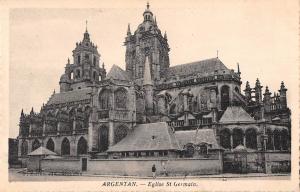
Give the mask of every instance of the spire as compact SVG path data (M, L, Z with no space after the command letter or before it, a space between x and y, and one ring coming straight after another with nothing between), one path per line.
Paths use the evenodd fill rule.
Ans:
M256 86L254 87L258 88L261 88L259 79L257 77L256 82Z
M22 107L21 113L21 117L25 116L24 115L23 109Z
M86 19L86 29L84 34L84 38L83 41L90 41L89 32L88 34L87 25L88 21Z
M150 21L148 20L153 21L153 14L150 10L149 8L150 6L148 1L147 4L146 9L143 14L144 17L144 21Z
M146 58L144 68L144 80L143 85L154 85L152 84L151 73L150 68L150 64L148 56L146 56Z
M282 80L279 92L286 91L288 90L286 89L283 81Z
M240 70L239 63L237 63L237 72L239 76L241 74Z
M127 35L128 36L130 36L131 35L130 24L128 24Z
M55 90L54 88L53 95L55 94Z
M267 85L265 89L265 94L269 94L270 93Z
M88 22L86 19L86 34L88 32L87 28Z
M246 84L246 90L247 90L251 89L249 83L249 81L247 81Z
M167 41L167 34L165 30L164 37Z
M31 108L30 114L34 114L34 110L32 106L32 110Z
M103 61L102 66L102 68L105 69L105 65Z
M67 64L70 64L70 59L68 57Z

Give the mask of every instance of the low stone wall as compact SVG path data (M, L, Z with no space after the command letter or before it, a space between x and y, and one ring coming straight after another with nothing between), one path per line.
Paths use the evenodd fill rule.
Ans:
M49 160L43 159L41 162L41 166L42 170L46 171L47 172L56 172L73 171L81 171L81 163L79 159L53 159Z
M94 159L88 161L87 172L92 174L111 175L120 175L125 176L129 175L140 176L151 176L152 174L151 168L153 164L155 164L158 176L164 174L163 168L163 164L165 164L166 172L170 175L189 175L212 174L218 174L222 172L222 164L221 160L217 159L171 159L167 160L147 159L120 159L106 160Z

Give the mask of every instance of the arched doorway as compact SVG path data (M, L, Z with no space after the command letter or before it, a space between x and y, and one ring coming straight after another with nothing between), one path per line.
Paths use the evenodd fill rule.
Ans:
M233 132L233 148L237 147L239 145L243 145L243 133L241 129L234 129Z
M28 151L28 142L25 140L24 140L21 145L21 154L22 156L27 155Z
M32 151L33 151L40 147L42 145L40 143L36 138L32 144Z
M227 110L225 109L229 106L230 102L229 91L229 87L225 85L221 88L221 109L223 110Z
M88 147L86 139L83 137L81 137L78 142L77 147L77 155L86 154L87 154L87 151Z
M70 155L70 143L68 139L66 138L64 138L61 145L61 155Z
M123 139L123 138L127 136L128 128L126 126L122 125L118 127L115 131L115 137L114 142L117 143Z
M106 151L108 148L108 137L109 131L107 127L106 126L102 126L101 128L100 126L99 135L99 151L102 152Z
M257 134L255 129L251 128L249 129L247 129L245 133L246 141L246 147L249 148L253 149L257 149Z
M230 149L231 147L231 138L230 140L231 134L229 129L224 129L220 131L220 145L226 149Z
M53 142L52 138L50 138L47 143L46 146L47 150L48 148L49 150L54 152L55 147L54 140Z

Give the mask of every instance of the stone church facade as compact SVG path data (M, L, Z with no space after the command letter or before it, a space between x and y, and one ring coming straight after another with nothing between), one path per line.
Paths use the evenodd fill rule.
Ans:
M168 37L166 33L163 35L157 24L156 20L148 5L143 14L143 21L132 34L129 25L124 44L126 48L126 70L114 65L107 74L104 64L100 62L100 55L95 44L91 40L87 29L82 41L78 42L73 52L73 62L68 59L65 69L65 73L59 78L60 90L58 94L54 92L38 113L33 110L28 114L21 112L19 134L19 157L25 159L27 154L42 146L47 148L64 157L75 157L85 154L93 158L109 158L117 155L129 157L147 156L153 152L157 156L170 156L174 157L193 156L194 152L201 149L196 147L212 134L213 138L206 142L211 148L220 149L230 152L239 146L243 146L254 151L290 151L291 122L290 117L290 110L287 105L287 89L282 81L277 93L271 94L267 86L263 88L258 78L252 88L249 82L242 88L241 72L237 64L237 70L228 69L218 57L174 66L170 66ZM170 135L167 140L173 141L164 148L159 148L164 145L165 139L160 140L153 148L131 150L130 146L123 147L138 138L133 137L138 126L146 124L157 126L165 126L157 122L166 122L170 130L159 133ZM202 134L197 144L185 139L192 134ZM150 133L149 140L157 138L153 134L158 132ZM147 134L147 128L143 127L143 134ZM146 140L136 142L144 143L151 142ZM130 135L130 141L125 140Z

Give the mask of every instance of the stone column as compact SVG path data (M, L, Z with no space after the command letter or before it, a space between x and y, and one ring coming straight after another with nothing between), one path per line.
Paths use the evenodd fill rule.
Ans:
M75 134L76 124L76 117L74 117L73 121L72 134Z
M32 125L30 122L29 127L29 137L31 137Z
M261 134L257 134L257 149L260 150L262 149L261 140Z
M42 136L45 136L46 124L46 120L44 120L43 123L42 132Z
M234 135L230 134L230 141L231 147L229 148L233 149L233 136Z
M60 134L61 124L62 123L58 121L57 124L57 134L59 137Z
M246 148L246 134L243 134L243 144Z
M274 136L274 135L272 132L272 147L274 151L275 149Z
M109 147L113 145L114 143L114 125L112 121L109 121Z
M94 134L93 130L94 126L93 128L93 121L92 123L89 119L88 135L88 150L89 152L93 150L92 149L95 144L93 142L93 138Z

